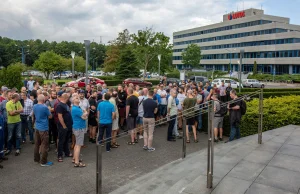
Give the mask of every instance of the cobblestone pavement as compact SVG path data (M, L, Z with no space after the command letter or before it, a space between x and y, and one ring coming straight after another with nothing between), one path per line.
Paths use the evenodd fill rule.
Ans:
M51 145L51 149L48 156L49 161L53 161L54 165L50 167L42 167L33 161L33 145L28 143L22 144L21 156L8 155L9 160L2 163L4 168L0 170L0 193L19 194L42 194L53 193L60 194L77 193L81 194L95 193L96 189L96 145L86 142L87 148L82 149L82 158L87 166L86 168L74 168L71 162L71 158L65 158L63 163L58 163L56 157L54 145ZM155 129L154 142L155 152L147 152L142 149L143 144L141 140L137 145L128 145L125 143L129 140L128 136L120 138L118 141L121 146L117 149L113 149L110 153L103 151L103 193L108 193L143 175L152 171L162 166L180 158L182 153L182 139L172 142L166 141L167 131L167 125ZM187 146L187 154L199 151L207 146L207 135L203 133L199 134L199 144L192 141Z

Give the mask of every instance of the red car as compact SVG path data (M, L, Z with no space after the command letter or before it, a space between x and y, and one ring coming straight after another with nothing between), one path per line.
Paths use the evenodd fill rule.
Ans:
M123 84L127 85L131 83L134 85L139 85L141 87L152 87L152 83L151 82L143 81L142 79L138 78L128 78L124 80L123 83Z
M68 87L72 87L75 85L73 84L78 84L79 89L80 88L84 88L85 86L85 77L81 77L83 78L80 78L75 81L71 81L66 83L66 86ZM92 85L100 84L104 84L105 83L104 80L98 79L100 78L89 77L88 82L89 83Z

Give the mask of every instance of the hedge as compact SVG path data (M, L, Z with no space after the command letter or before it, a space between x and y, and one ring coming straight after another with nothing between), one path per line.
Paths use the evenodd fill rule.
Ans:
M263 118L263 131L266 131L281 127L292 124L295 125L300 125L300 117L298 116L300 113L300 96L291 95L291 96L278 97L265 99L264 98ZM258 124L259 114L258 116L259 100L255 99L247 103L247 110L246 114L242 116L242 119L240 127L241 131L241 136L243 137L255 134L257 134L258 130ZM225 115L223 122L223 134L228 137L230 133L230 128L229 115ZM203 129L207 129L207 113L202 116Z
M295 91L300 91L300 88L264 88L263 91L266 92L280 92ZM242 90L241 88L242 92L254 92L260 90L260 88L242 88Z
M265 92L264 90L263 95L264 98L277 97L287 96L294 95L300 95L300 90L295 90L297 91L291 91L275 92ZM237 96L241 96L251 94L248 92L242 92L237 94L239 95ZM255 96L251 97L253 98L258 98L259 96L257 95Z

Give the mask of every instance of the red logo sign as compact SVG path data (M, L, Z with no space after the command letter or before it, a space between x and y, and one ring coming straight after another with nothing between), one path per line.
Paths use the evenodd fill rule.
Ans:
M228 20L237 19L237 18L241 18L245 17L245 11L242 11L238 12L232 13L228 15Z

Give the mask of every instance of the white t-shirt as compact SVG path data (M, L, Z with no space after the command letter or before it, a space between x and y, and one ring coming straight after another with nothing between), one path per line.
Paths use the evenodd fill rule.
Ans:
M82 101L80 98L80 102L79 105L82 110L84 110L88 111L89 107L90 107L89 102L85 97Z
M179 104L177 106L178 110L182 110L182 106L183 102L186 97L184 93L180 94L182 93L178 93L177 98L179 102Z
M164 90L159 89L157 92L157 95L158 93L161 97L161 95L165 95L164 99L162 96L161 99L161 105L167 105L168 104L167 101L167 97L166 99L167 95L167 92Z
M226 96L226 86L224 85L225 86L221 86L223 85L219 86L220 94L220 96Z
M146 99L145 96L140 96L138 97L139 101L138 114L139 117L143 117L144 113L143 107L143 103Z

